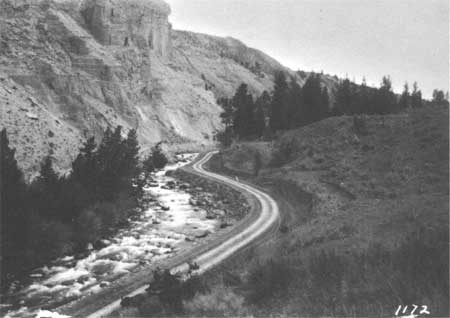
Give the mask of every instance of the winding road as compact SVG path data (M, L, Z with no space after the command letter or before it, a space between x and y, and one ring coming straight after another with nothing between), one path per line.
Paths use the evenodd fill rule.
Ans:
M226 184L244 193L249 200L252 207L250 215L237 225L226 235L218 239L218 242L210 243L205 247L197 252L193 251L180 256L173 264L172 271L184 271L188 269L187 261L193 261L199 265L197 272L202 273L212 268L243 248L252 244L254 244L272 229L277 226L279 219L279 210L275 201L267 194L251 186L221 175L205 170L202 166L218 151L213 151L206 154L189 168L195 173L209 179ZM82 312L84 317L93 318L106 317L120 307L121 298L107 304L103 304L101 308L93 310L70 312L74 316L79 316ZM144 285L127 294L123 297L131 297L144 292L148 285Z

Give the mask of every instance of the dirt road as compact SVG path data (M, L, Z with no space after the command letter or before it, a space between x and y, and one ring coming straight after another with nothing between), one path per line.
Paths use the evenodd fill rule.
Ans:
M251 206L251 213L240 222L236 226L202 245L180 254L169 260L168 266L174 271L182 271L187 269L187 261L196 262L200 267L198 272L202 273L213 267L243 248L257 242L267 233L278 225L279 211L276 202L267 194L251 186L221 175L204 170L203 166L215 152L210 152L186 169L191 172L215 181L226 184L240 191L245 195ZM94 295L58 311L75 317L86 317L90 318L107 317L110 313L119 308L122 297L131 297L146 291L150 270L132 276L127 279L127 283L123 282L114 286L101 295Z

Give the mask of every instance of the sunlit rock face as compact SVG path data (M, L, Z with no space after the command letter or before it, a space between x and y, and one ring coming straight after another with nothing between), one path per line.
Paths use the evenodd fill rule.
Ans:
M170 36L171 26L168 21L168 17L170 13L170 8L165 2L157 0L133 0L129 1L117 0L86 0L82 5L81 12L88 28L97 41L104 45L125 46L135 46L141 49L147 48L155 51L159 55L163 57L169 57L171 50L171 45Z

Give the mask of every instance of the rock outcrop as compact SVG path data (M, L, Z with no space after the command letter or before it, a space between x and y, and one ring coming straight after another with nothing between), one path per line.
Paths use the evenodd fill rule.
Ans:
M155 50L161 57L169 57L171 50L171 37L170 39L171 26L168 21L168 17L170 13L170 8L167 4L160 0L130 0L126 1L114 0L87 0L82 4L81 13L90 32L98 42L104 45L125 46L123 47L134 45L141 49L148 49Z
M213 143L213 133L221 127L219 115L221 108L216 101L220 96L231 96L241 83L246 82L254 95L273 88L273 72L282 68L301 83L304 79L298 73L290 71L262 52L249 48L237 40L172 30L168 18L171 8L161 0L1 0L0 8L0 128L6 128L12 144L17 150L18 161L29 178L38 170L40 160L50 152L59 171L67 170L81 143L86 137L94 135L99 140L105 127L122 125L125 131L136 127L143 152L162 139L170 147L189 149ZM38 105L31 108L29 97ZM55 136L49 137L50 130Z

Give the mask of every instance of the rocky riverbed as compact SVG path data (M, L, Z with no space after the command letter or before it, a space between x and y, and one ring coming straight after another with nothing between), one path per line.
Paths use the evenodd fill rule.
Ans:
M196 155L178 155L175 163L152 175L145 188L145 200L149 205L130 220L129 225L114 236L89 245L85 253L78 255L67 255L31 272L27 278L12 285L8 293L2 296L2 313L8 317L35 316L41 308L49 309L90 294L97 293L122 276L156 264L161 260L175 255L178 251L200 243L202 239L223 228L230 226L248 210L243 197L236 191L181 171L173 173L173 171L195 159Z
M183 189L191 195L190 204L198 209L196 210L202 209L207 212L207 219L215 219L220 221L222 228L225 224L234 222L240 219L249 211L250 207L245 198L240 192L222 184L206 179L194 174L189 173L183 170L174 170L167 173L179 180L179 187Z

